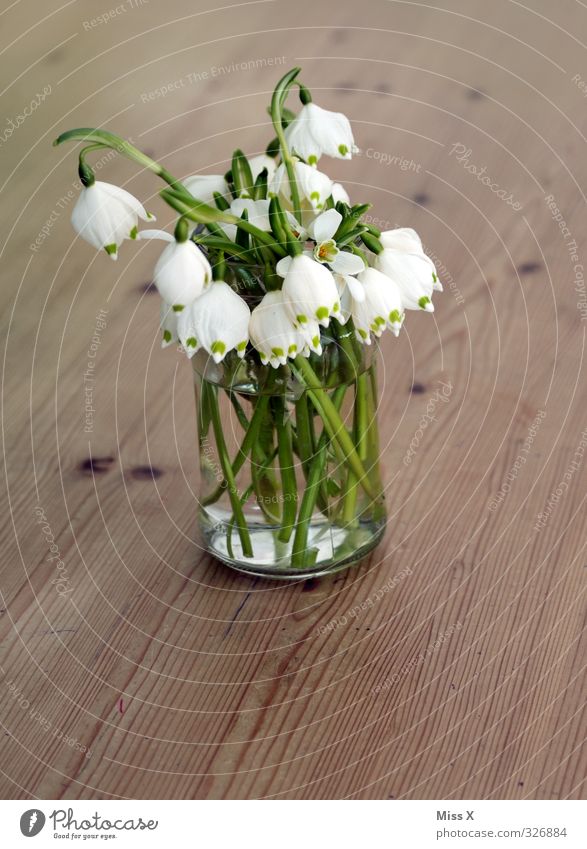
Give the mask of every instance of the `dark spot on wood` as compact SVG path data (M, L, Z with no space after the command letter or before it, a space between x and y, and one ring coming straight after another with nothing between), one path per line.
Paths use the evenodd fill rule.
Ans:
M519 787L523 787L524 786L524 782L522 781L518 781L518 785Z
M410 390L412 394L422 394L425 392L425 388L424 384L417 382L413 383Z
M131 469L131 474L133 478L141 480L150 479L155 479L161 477L164 472L156 467L146 465L144 466L138 466Z
M469 88L466 94L467 98L471 100L479 100L485 98L485 92L480 89Z
M303 585L302 592L307 592L312 591L320 586L320 580L315 578L310 578L305 581Z
M85 460L80 463L78 468L83 474L90 475L107 472L112 463L114 463L114 456L105 456L103 457L92 457Z
M138 292L149 294L153 294L157 293L156 285L152 282L147 282L145 283L141 283L138 287Z
M413 196L413 201L418 204L423 206L428 204L430 201L430 196L425 193L418 193Z
M518 266L518 272L521 274L532 274L542 269L542 264L538 262L532 261L527 262L523 263Z
M346 30L340 29L336 29L332 31L332 41L338 44L342 43L347 40L348 34Z

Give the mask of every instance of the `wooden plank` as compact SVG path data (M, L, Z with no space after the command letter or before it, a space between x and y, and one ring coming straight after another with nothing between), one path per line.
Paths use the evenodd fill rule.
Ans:
M581 798L585 773L583 694L586 465L581 461L557 501L552 499L579 449L585 427L584 328L568 245L574 237L584 257L585 111L580 76L585 11L579 4L447 2L441 5L373 0L362 15L342 4L262 2L219 10L192 3L144 4L94 26L95 3L46 4L48 19L30 30L31 4L25 0L3 14L3 75L7 116L17 115L45 85L52 89L38 109L3 144L2 328L5 345L2 418L6 490L0 581L1 790L7 798ZM197 482L191 374L177 352L157 350L157 298L145 290L157 252L155 245L127 246L116 267L73 239L68 220L73 201L74 152L49 149L51 138L68 126L104 125L129 136L180 175L225 169L235 145L259 153L270 131L264 106L279 72L299 62L318 101L350 115L363 153L350 163L329 163L328 172L347 183L354 199L372 199L377 226L415 226L440 265L446 288L433 317L410 315L400 340L384 339L380 364L382 445L391 521L383 545L361 568L332 578L288 586L244 578L216 565L194 542L194 492ZM152 178L115 159L99 173L147 199L163 226L171 221ZM106 310L97 360L93 432L84 432L84 367L99 310ZM40 504L67 569L64 594L37 519ZM572 235L565 239L544 199L552 193ZM430 403L434 413L407 462L407 450ZM509 204L467 167L481 168L511 199ZM30 247L50 219L48 234L33 252ZM538 514L549 510L543 528L535 529Z

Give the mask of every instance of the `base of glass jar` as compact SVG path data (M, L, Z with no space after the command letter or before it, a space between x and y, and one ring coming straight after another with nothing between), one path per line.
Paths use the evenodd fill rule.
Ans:
M246 525L255 556L249 558L243 554L238 534L233 526L231 530L231 553L228 544L228 526L223 517L208 509L201 509L200 514L200 528L205 549L224 564L237 571L250 576L293 581L329 575L357 564L378 545L384 535L386 524L385 516L378 520L358 521L355 526L336 526L325 521L311 525L308 532L307 549L316 551L315 561L306 567L295 568L291 567L292 538L287 544L278 540L279 527L260 523Z

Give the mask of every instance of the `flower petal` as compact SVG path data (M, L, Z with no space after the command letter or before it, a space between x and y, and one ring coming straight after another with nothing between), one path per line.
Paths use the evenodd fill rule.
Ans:
M362 272L365 268L365 264L361 257L350 252L341 250L336 256L330 264L335 272L344 275L353 275Z
M330 209L317 216L310 225L308 229L310 236L318 243L324 242L333 238L342 220L342 216L336 209Z

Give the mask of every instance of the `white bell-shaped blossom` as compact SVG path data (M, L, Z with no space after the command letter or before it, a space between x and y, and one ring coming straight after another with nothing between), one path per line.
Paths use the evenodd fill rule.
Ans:
M393 280L374 268L368 268L359 274L357 279L363 288L364 296L362 301L352 300L351 312L356 332L357 338L366 344L370 344L370 332L379 337L387 326L397 336L400 331L404 318L404 312L400 290Z
M431 267L432 263L427 256L407 252L393 248L384 247L383 251L376 256L374 262L375 267L394 281L399 288L404 308L414 310L424 310L428 312L433 312L434 308L431 300L434 287L435 273Z
M342 216L336 209L329 209L316 217L310 224L307 232L316 243L313 253L314 259L321 263L327 263L335 274L348 275L354 275L364 270L365 264L360 256L347 251L340 250L333 238L342 220Z
M71 223L76 232L98 250L105 249L112 259L117 260L118 249L124 240L136 238L139 218L145 221L154 219L136 198L124 189L105 182L95 181L91 186L83 187L71 215Z
M215 281L197 301L185 307L179 314L177 320L177 333L182 346L190 358L201 348L205 349L213 358L216 363L221 362L229 351L234 350L243 358L249 337L249 325L251 314L249 308L243 299L224 281Z
M443 288L441 283L438 278L435 265L431 259L425 254L421 239L416 231L411 228L397 228L393 230L383 231L379 237L383 247L401 252L414 254L424 258L427 261L431 271L434 290L442 292Z
M332 192L332 182L329 177L316 169L294 158L294 172L300 198L305 200L314 212L322 209L326 201ZM292 201L287 172L283 162L278 167L268 188L269 194L282 198L290 210Z
M248 161L254 181L255 181L264 168L267 170L267 181L269 182L273 177L277 168L277 163L275 158L265 153L251 157Z
M333 183L331 192L334 203L343 202L349 205L351 204L350 198L346 190L341 183L336 182Z
M285 131L286 140L292 152L296 153L310 165L314 165L323 154L340 159L352 159L352 154L359 151L355 144L350 123L347 117L343 114L326 110L311 102L303 106L297 116L288 126Z
M308 346L308 342L299 329L295 327L285 303L282 290L275 290L266 293L260 302L252 311L249 326L250 341L259 353L263 364L269 363L275 368L286 363L288 358L293 358L304 352ZM319 334L319 329L316 324L317 338L312 339L314 350L321 354Z
M177 323L179 312L171 305L161 300L160 315L160 327L162 334L162 348L165 348L174 343L179 342Z
M276 273L284 278L282 290L285 304L291 318L301 329L311 321L315 321L327 328L331 315L341 319L339 294L333 275L325 266L304 254L293 257L285 257L277 263Z
M215 205L214 194L218 193L228 200L231 196L228 185L223 175L207 175L196 175L185 178L182 182L185 187L195 199L210 205Z
M138 239L158 239L169 242L163 251L156 264L153 274L153 280L163 300L174 307L187 306L200 297L212 281L212 271L208 260L199 248L192 241L177 242L171 234L160 230L145 230L138 234Z

